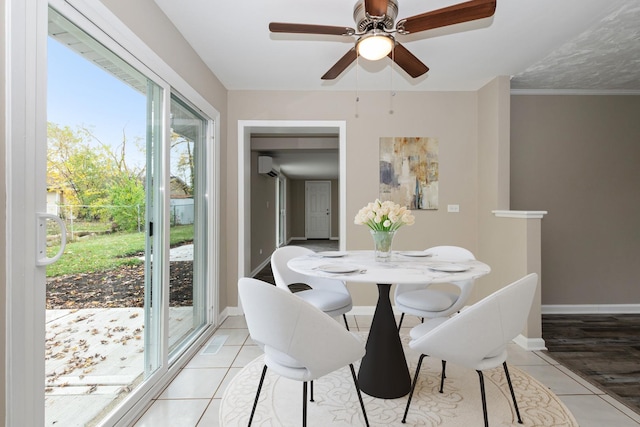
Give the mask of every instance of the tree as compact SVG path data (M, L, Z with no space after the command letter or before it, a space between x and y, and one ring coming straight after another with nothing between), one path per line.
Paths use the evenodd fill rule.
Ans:
M128 231L134 231L138 229L140 225L139 221L144 218L145 196L145 190L140 179L130 176L128 177L120 177L117 184L113 185L110 191L111 203L113 207L111 213L112 218L118 229Z
M144 175L144 169L132 167L127 163L126 158L127 137L123 129L122 142L114 147L103 142L91 132L87 131L89 136L104 149L108 157L109 168L108 197L105 203L111 206L109 219L113 221L116 229L126 231L134 231L139 229L141 219L144 218L145 200Z
M175 159L175 163L172 167L171 175L180 178L188 187L189 194L193 195L195 183L194 142L189 139L174 132L171 139L171 155L172 159Z
M74 215L90 220L115 221L120 229L135 230L138 226L138 206L144 211L145 192L143 182L143 171L128 166L125 157L126 137L123 131L123 142L115 148L99 140L87 128L79 128L75 131L67 126L61 127L53 123L48 123L48 156L47 167L49 188L62 193L66 204L84 206L74 212ZM107 206L118 206L118 209L111 209Z
M48 143L47 171L49 188L62 192L64 200L66 204L85 206L96 205L107 199L108 178L111 174L111 167L108 156L103 147L93 147L89 146L90 135L87 130L81 128L75 131L67 126L61 127L53 123L48 123L47 133ZM98 215L85 208L79 214L83 216L90 217Z

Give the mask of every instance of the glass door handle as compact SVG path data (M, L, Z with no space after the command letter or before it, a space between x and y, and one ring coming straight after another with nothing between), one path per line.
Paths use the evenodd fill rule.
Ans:
M41 266L45 266L53 263L59 260L63 253L66 246L66 227L63 221L56 215L38 212L36 213L37 221L37 237L36 248L37 252L36 257L36 265ZM47 220L51 219L59 224L61 234L60 250L52 257L47 257L46 251L47 233Z

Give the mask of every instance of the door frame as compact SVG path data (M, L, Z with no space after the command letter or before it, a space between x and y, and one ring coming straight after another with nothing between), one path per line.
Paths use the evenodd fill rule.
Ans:
M251 193L250 189L251 171L251 133L293 133L337 131L339 140L339 233L340 238L339 245L341 250L345 250L347 234L346 219L346 121L281 120L277 121L265 120L238 120L238 127L238 256L238 279L250 275L251 247Z
M287 200L286 191L288 186L287 184L287 180L284 176L279 174L276 178L276 211L277 209L276 218L276 247L280 247L286 245L286 235L287 231L286 220L286 208Z
M41 289L45 281L45 269L36 267L36 224L33 212L46 212L45 189L42 184L46 182L46 152L37 149L38 141L46 141L46 39L48 12L46 0L27 2L19 0L6 0L4 7L4 34L10 35L4 43L3 73L6 73L4 91L5 171L3 178L6 191L6 200L4 237L3 258L5 304L2 310L7 323L3 331L3 360L2 373L5 379L5 386L0 393L3 400L6 425L41 425L44 419L44 407L45 293Z

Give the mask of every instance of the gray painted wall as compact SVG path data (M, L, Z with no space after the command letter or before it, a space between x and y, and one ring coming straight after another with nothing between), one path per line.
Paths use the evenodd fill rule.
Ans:
M542 304L640 304L640 287L637 279L640 252L640 96L549 96L513 95L511 102L511 208L518 210L548 210L542 222Z
M252 272L269 258L275 248L276 218L277 213L275 207L276 195L274 178L257 174L257 152L252 152L251 179L251 268ZM286 211L287 231L286 240L305 237L305 180L287 180L287 198ZM331 226L331 237L339 237L339 229L338 180L331 180L331 201L332 205Z
M265 260L269 258L276 247L276 220L277 216L276 207L276 189L277 179L273 177L258 174L258 152L252 152L251 157L251 269L252 271L258 267Z

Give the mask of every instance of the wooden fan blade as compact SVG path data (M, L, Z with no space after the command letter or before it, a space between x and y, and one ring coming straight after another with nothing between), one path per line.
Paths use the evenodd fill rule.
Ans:
M334 79L340 75L351 63L357 59L357 52L355 47L353 47L330 69L322 76L321 80L330 80Z
M416 57L400 43L396 43L394 51L391 52L387 55L393 60L413 78L419 77L429 71L429 68Z
M365 12L372 16L381 16L387 14L388 4L388 0L365 0L364 4L365 6Z
M489 17L495 13L496 5L496 0L472 0L404 19L398 22L396 27L399 32L413 33L442 27Z
M331 26L306 24L286 23L273 22L269 24L269 31L277 33L293 33L308 34L331 35L353 35L356 31L352 28L347 27Z

